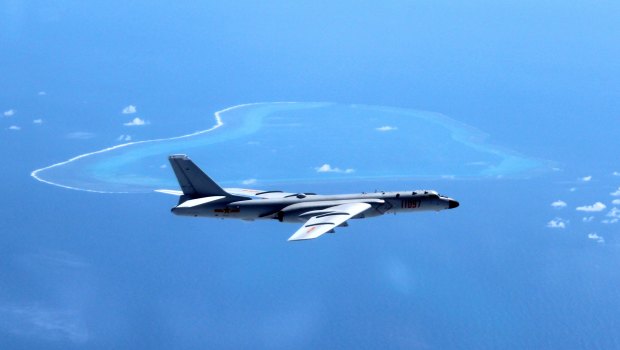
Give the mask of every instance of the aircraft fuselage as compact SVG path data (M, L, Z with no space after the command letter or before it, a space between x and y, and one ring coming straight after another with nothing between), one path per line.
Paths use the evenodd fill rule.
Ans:
M184 216L250 220L264 219L277 220L281 222L301 222L305 223L287 240L298 241L314 239L326 233L334 233L336 228L348 226L347 220L378 216L389 213L436 211L459 207L458 201L429 190L424 190L393 192L378 192L354 194L322 195L311 193L288 193L280 191L266 191L251 189L223 189L190 160L186 155L171 155L169 160L180 187L178 204L170 210L175 214ZM174 193L170 190L160 190L165 193Z
M180 205L171 209L174 214L185 216L239 219L247 220L264 219L277 219L283 222L305 222L308 216L302 215L309 211L322 209L342 204L363 202L371 205L373 208L353 218L375 217L384 214L429 211L436 211L457 207L459 203L447 197L441 196L434 191L425 190L419 191L381 192L364 193L358 194L316 195L300 194L284 198L250 199L230 202L225 198L212 197L213 200L193 206Z

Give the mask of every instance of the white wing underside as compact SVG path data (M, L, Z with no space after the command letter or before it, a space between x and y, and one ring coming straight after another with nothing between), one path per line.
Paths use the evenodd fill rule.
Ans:
M351 218L362 213L372 207L369 203L347 203L320 210L313 210L300 215L302 217L311 216L309 220L296 232L287 240L290 241L314 239L326 233L331 231L338 226L341 225Z

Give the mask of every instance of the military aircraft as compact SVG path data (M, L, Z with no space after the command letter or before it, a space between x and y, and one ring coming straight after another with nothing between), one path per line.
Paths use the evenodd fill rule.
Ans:
M305 223L288 240L293 241L314 239L326 233L335 233L334 228L348 226L347 220L373 217L391 213L401 213L427 211L437 211L459 207L459 202L430 190L330 195L320 195L313 193L290 193L279 191L268 191L234 188L223 189L209 177L186 155L170 155L169 160L182 191L165 190L156 191L180 196L178 204L170 210L177 215L199 217L211 217L225 219L231 218L247 220L268 219L286 222Z

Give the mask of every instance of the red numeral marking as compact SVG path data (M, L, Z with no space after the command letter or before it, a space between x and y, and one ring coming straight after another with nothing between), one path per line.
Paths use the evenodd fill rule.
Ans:
M419 200L402 200L401 203L401 208L408 209L412 209L419 208L421 205L421 201Z

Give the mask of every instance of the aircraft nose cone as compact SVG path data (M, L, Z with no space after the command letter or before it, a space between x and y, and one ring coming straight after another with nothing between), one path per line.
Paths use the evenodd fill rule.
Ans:
M449 200L449 209L457 208L460 204L458 201L454 200Z

